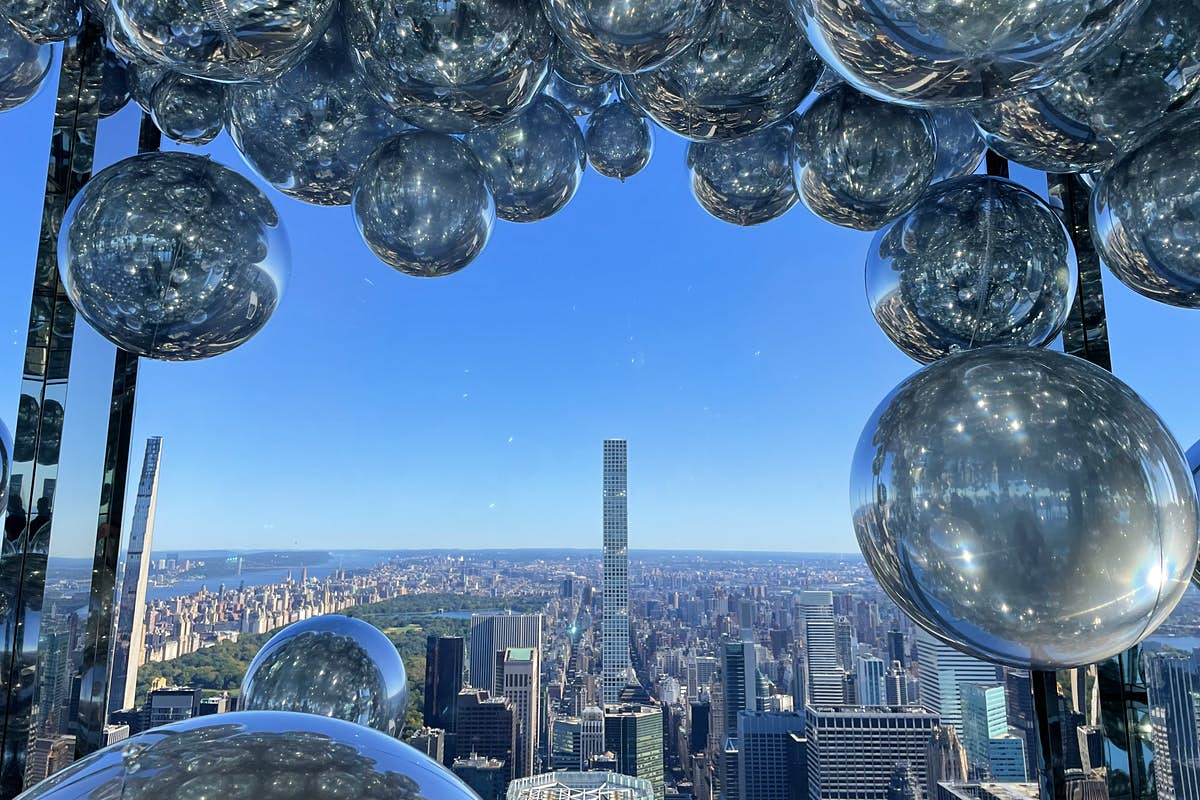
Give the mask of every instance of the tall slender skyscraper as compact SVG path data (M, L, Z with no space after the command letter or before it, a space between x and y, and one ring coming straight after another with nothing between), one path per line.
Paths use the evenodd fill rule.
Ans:
M538 735L541 716L539 702L541 693L540 678L539 651L534 648L509 648L505 651L503 663L503 695L512 702L515 721L514 763L513 776L519 778L529 777L534 774L535 758L538 748Z
M454 746L454 737L458 695L463 687L464 641L461 637L443 637L427 636L424 706L424 721L427 727L442 729L447 734L443 746L443 754L451 764L456 753Z
M629 635L628 520L627 509L627 442L622 439L606 439L603 444L603 566L602 671L602 698L605 704L616 703L626 683L630 662Z
M137 675L144 649L144 621L145 599L152 540L162 442L162 437L150 437L147 441L142 470L136 498L122 584L113 649L113 665L109 690L108 712L131 708L135 704Z

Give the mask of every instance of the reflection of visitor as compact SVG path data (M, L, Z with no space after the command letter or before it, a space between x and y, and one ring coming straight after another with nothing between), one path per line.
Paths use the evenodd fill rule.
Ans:
M26 528L27 516L19 493L15 491L10 493L7 512L4 527L6 541L14 541L20 537Z
M30 531L29 538L31 545L30 551L40 552L39 546L44 549L48 546L48 539L50 530L51 514L51 498L44 496L37 500L37 514L30 523Z

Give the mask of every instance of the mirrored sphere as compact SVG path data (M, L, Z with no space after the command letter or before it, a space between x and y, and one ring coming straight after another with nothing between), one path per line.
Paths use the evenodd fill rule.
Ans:
M468 265L482 250L489 239L495 216L495 207L485 171L466 144L448 135L410 130L384 143L363 163L355 182L352 203L360 234L375 254L385 263L406 274L421 277L436 277L451 274Z
M791 162L793 127L786 121L759 132L731 141L693 142L689 145L687 158L692 180L692 191L702 207L716 218L738 225L756 225L779 217L794 205L797 199Z
M237 85L227 89L229 131L237 147L253 169L286 195L318 205L348 205L354 178L362 163L380 143L410 127L368 90L365 81L353 68L344 32L339 22L333 23L309 56L270 85Z
M241 685L240 706L242 710L301 712L350 721L397 737L402 731L408 704L408 690L404 664L396 648L382 631L367 622L337 614L309 618L289 626L273 636L258 653L248 668Z
M247 341L265 325L277 306L290 264L289 245L275 210L260 190L235 172L199 155L179 152L152 152L128 158L103 170L86 184L68 209L58 243L59 267L68 296L82 318L112 343L138 355L172 361L192 361L221 354Z
M961 106L1008 97L1042 86L1079 68L1115 37L1144 0L893 0L886 2L847 3L840 0L788 0L814 48L830 66L861 90L890 101L923 106Z
M35 44L44 44L65 40L79 31L82 19L81 14L82 10L79 0L0 0L0 21L7 20L24 38Z
M796 185L804 204L819 217L834 224L864 230L874 230L912 206L924 192L934 174L937 151L933 121L925 111L885 103L864 95L844 84L819 97L801 115L796 125L793 167Z
M337 4L334 0L129 0L116 0L111 3L112 23L140 57L181 73L220 82L271 81L299 61L323 32L333 17Z
M102 56L101 69L101 84L99 98L99 113L101 117L109 117L120 111L130 101L132 76L128 64L114 52L106 48Z
M459 134L480 125L495 124L513 116L536 96L547 74L553 37L536 0L446 0L434 4L425 0L348 0L345 10L347 27L358 66L365 72L374 91L406 120L426 130Z
M284 712L244 711L195 718L155 728L106 748L57 773L20 796L22 800L224 800L341 800L473 800L477 796L448 770L415 749L377 731L336 719Z
M879 326L902 351L924 364L962 349L991 345L1044 346L1055 337L1068 317L1077 281L1076 256L1069 235L1055 212L1031 191L1005 179L981 175L960 178L934 185L916 206L876 233L868 252L866 275L868 300Z
M585 131L587 160L598 173L604 176L624 180L639 172L649 163L653 149L653 134L650 122L626 103L618 101L603 106L589 117Z
M6 111L18 107L33 97L42 85L51 65L52 50L50 46L33 44L20 35L14 28L0 20L0 111Z
M1105 263L1120 280L1135 291L1160 302L1187 307L1200 307L1200 109L1171 114L1147 134L1134 149L1120 157L1096 185L1092 198L1092 237Z
M7 509L7 499L9 491L11 469L14 450L13 439L6 425L0 419L0 508Z
M587 59L603 68L620 73L631 73L653 68L697 42L720 0L644 0L634 3L623 0L543 0L543 7L559 38Z
M614 78L617 74L599 66L578 54L575 50L556 37L552 51L552 67L564 80L577 86L593 86L607 82Z
M970 112L962 109L946 108L935 108L928 111L933 124L937 146L933 181L941 181L974 173L985 153L986 145Z
M552 70L542 88L542 94L559 102L568 112L577 117L590 115L607 102L612 96L617 80L612 80L594 85L578 85L570 83Z
M174 141L186 144L201 145L213 141L223 128L225 112L225 90L223 85L178 73L171 73L156 83L151 93L151 113L154 123L163 134Z
M1101 51L1090 63L1045 88L973 110L990 146L1004 157L1037 170L1056 172L1088 171L1103 167L1134 142L1142 130L1191 97L1200 85L1200 5L1193 0L1149 0L1119 38Z
M851 499L855 530L866 561L885 592L924 629L964 651L1008 666L1050 670L1088 664L1114 656L1151 634L1168 616L1187 587L1197 555L1197 493L1184 456L1162 421L1136 394L1108 372L1081 359L1044 349L992 347L952 355L910 376L883 400L863 430L853 461Z
M563 208L575 194L586 166L585 146L583 136L573 117L553 99L541 96L512 120L466 134L464 140L471 148L487 174L498 217L515 222L532 222L547 218Z
M743 136L777 122L793 112L815 84L823 67L790 17L784 13L765 18L746 9L747 0L725 0L702 39L653 71L626 76L624 82L644 110L660 125L684 137L697 140L725 139Z

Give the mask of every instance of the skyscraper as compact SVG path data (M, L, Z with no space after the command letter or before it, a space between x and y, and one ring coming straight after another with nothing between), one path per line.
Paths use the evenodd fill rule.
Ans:
M515 717L511 701L504 697L490 697L486 690L471 689L461 692L458 700L456 745L460 759L476 755L498 760L504 763L506 779L511 776L515 735Z
M1154 751L1153 767L1159 800L1197 800L1200 796L1200 737L1197 732L1197 716L1200 682L1191 665L1192 657L1186 653L1166 651L1147 654L1143 659L1146 671L1151 735Z
M858 800L885 800L895 764L907 761L913 766L919 785L925 785L927 778L926 747L938 723L937 715L923 708L911 707L904 709L844 706L836 708L810 708L806 710L809 800L832 800L836 798L854 798Z
M586 769L591 758L605 752L605 720L603 710L595 706L588 706L583 709L581 715L582 731L581 729L580 755L581 769Z
M756 711L757 680L756 653L752 642L726 642L722 649L722 684L723 692L724 734L729 737L735 737L737 733L737 721L739 713L746 710Z
M1004 691L1000 684L969 684L961 687L962 739L968 756L968 760L972 767L986 766L988 762L989 739L1007 734L1007 726Z
M626 705L610 705L605 708L605 748L614 753L617 761L617 771L623 774L646 779L654 786L655 796L660 800L665 798L663 728L663 716L661 707L647 705L630 704Z
M790 800L793 784L799 779L801 770L807 767L791 761L790 757L799 754L792 744L793 735L803 736L805 725L804 715L793 711L784 713L744 711L739 714L737 732L739 765L738 770L740 800Z
M940 715L942 725L952 725L962 731L961 687L972 684L992 684L998 681L998 671L996 665L968 655L942 642L923 630L918 630L915 643L919 672L920 703Z
M464 641L461 637L444 637L428 636L427 640L425 674L424 719L426 726L442 729L450 734L454 731L458 695L463 686Z
M503 665L503 695L512 702L515 723L514 760L514 778L530 777L534 774L535 758L537 750L540 719L540 668L537 648L509 648L505 653Z
M629 634L628 521L627 496L627 442L622 439L606 439L603 444L603 539L602 682L602 699L605 704L615 703L628 682L627 675L630 663Z
M162 442L162 437L150 437L147 441L135 505L122 582L115 634L108 707L109 713L134 707L136 695L137 674L144 650L144 621L145 599L153 532Z
M876 706L885 704L886 697L885 686L885 665L882 659L872 656L858 656L856 673L857 679L856 684L858 695L858 701L860 705Z
M505 614L499 615L473 614L471 618L469 646L469 657L470 667L469 682L472 687L486 690L491 696L502 695L502 687L496 679L496 667L497 653L503 660L503 654L509 647L524 648L540 648L543 628L543 614Z

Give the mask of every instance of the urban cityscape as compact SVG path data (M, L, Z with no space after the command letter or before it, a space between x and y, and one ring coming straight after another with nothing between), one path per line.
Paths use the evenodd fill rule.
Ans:
M153 549L156 488L163 465L161 438L147 441L114 616L106 745L168 722L236 710L241 670L272 632L320 614L348 613L375 623L393 639L408 665L411 708L403 739L455 773L484 800L1029 800L1037 797L1038 743L1030 673L977 660L921 631L884 595L858 554L782 554L630 550L626 440L603 441L599 550L231 553L167 553ZM1155 786L1160 799L1200 799L1200 605L1192 592L1147 646L1144 658ZM72 764L76 747L71 728L79 703L81 612L71 600L80 587L63 581L48 583L40 635L35 720L26 760L26 786ZM1105 750L1096 667L1060 672L1057 698L1069 727L1061 736L1068 800L1107 800L1115 766Z

